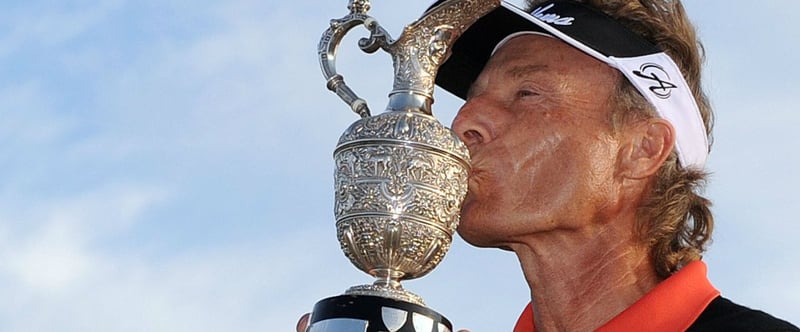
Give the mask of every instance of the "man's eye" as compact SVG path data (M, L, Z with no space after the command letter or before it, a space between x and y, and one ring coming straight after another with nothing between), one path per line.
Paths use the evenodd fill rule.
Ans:
M525 97L536 96L539 94L535 92L530 90L519 90L517 93L517 97Z

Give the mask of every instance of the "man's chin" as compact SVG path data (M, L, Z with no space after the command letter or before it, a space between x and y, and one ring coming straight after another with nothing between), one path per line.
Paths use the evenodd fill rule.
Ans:
M500 244L495 241L487 241L484 239L467 238L462 235L460 236L469 244L475 247L482 248L493 248L500 249L506 251L513 251L511 248L504 244Z
M502 249L500 244L496 240L492 239L490 235L486 233L485 227L481 227L476 225L478 227L471 227L474 225L466 225L463 223L458 227L457 232L462 239L469 244L476 247L485 248L500 248Z

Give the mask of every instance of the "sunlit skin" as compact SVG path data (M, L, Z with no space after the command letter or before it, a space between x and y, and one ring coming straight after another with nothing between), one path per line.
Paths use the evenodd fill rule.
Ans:
M473 245L509 249L517 254L532 294L536 331L583 331L594 330L632 304L659 282L645 246L638 242L635 231L636 210L652 176L672 148L672 127L661 119L648 119L625 125L615 131L611 124L611 96L622 75L616 70L558 40L538 35L524 35L512 39L497 51L471 88L467 101L454 120L452 128L469 147L472 159L469 192L463 206L459 234Z

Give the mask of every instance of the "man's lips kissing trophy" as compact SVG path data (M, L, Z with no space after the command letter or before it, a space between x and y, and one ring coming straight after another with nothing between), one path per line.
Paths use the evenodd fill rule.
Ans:
M443 258L450 245L459 220L461 202L466 194L469 163L468 150L452 131L441 124L432 116L434 82L438 68L446 60L455 41L473 22L499 5L500 0L447 0L428 10L421 18L405 27L399 39L395 40L368 14L370 0L349 0L350 13L342 18L332 20L330 27L323 33L319 46L320 64L329 89L342 98L362 118L351 125L340 138L334 153L335 165L335 210L337 234L342 250L355 266L376 278L373 284L352 287L343 294L321 300L314 306L307 332L451 332L453 327L445 317L426 307L419 296L403 289L399 281L421 277L431 271ZM345 34L357 25L364 25L370 32L370 37L359 40L359 47L370 54L381 48L393 57L394 85L385 113L372 116L365 101L361 99L347 86L335 67L336 50Z

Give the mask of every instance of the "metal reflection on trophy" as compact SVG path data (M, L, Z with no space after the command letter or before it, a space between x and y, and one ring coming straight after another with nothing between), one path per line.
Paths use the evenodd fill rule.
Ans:
M342 250L355 266L376 278L372 284L352 287L342 295L321 300L313 308L308 332L383 331L450 332L453 326L445 317L426 307L421 297L404 289L399 282L424 276L438 265L449 248L459 220L460 205L467 191L469 155L465 146L452 131L441 124L432 116L434 82L437 70L446 59L455 40L476 20L499 5L499 0L453 0L441 1L404 29L396 41L367 13L370 8L369 0L349 0L349 15L331 21L319 44L320 63L329 89L342 98L361 119L351 125L341 137L334 152L335 166L335 210L337 234ZM359 41L360 49L369 53L382 49L392 56L394 65L394 84L385 113L372 115L366 102L360 98L345 84L343 76L336 72L335 61L336 51L344 35L359 24L367 28L371 35Z

